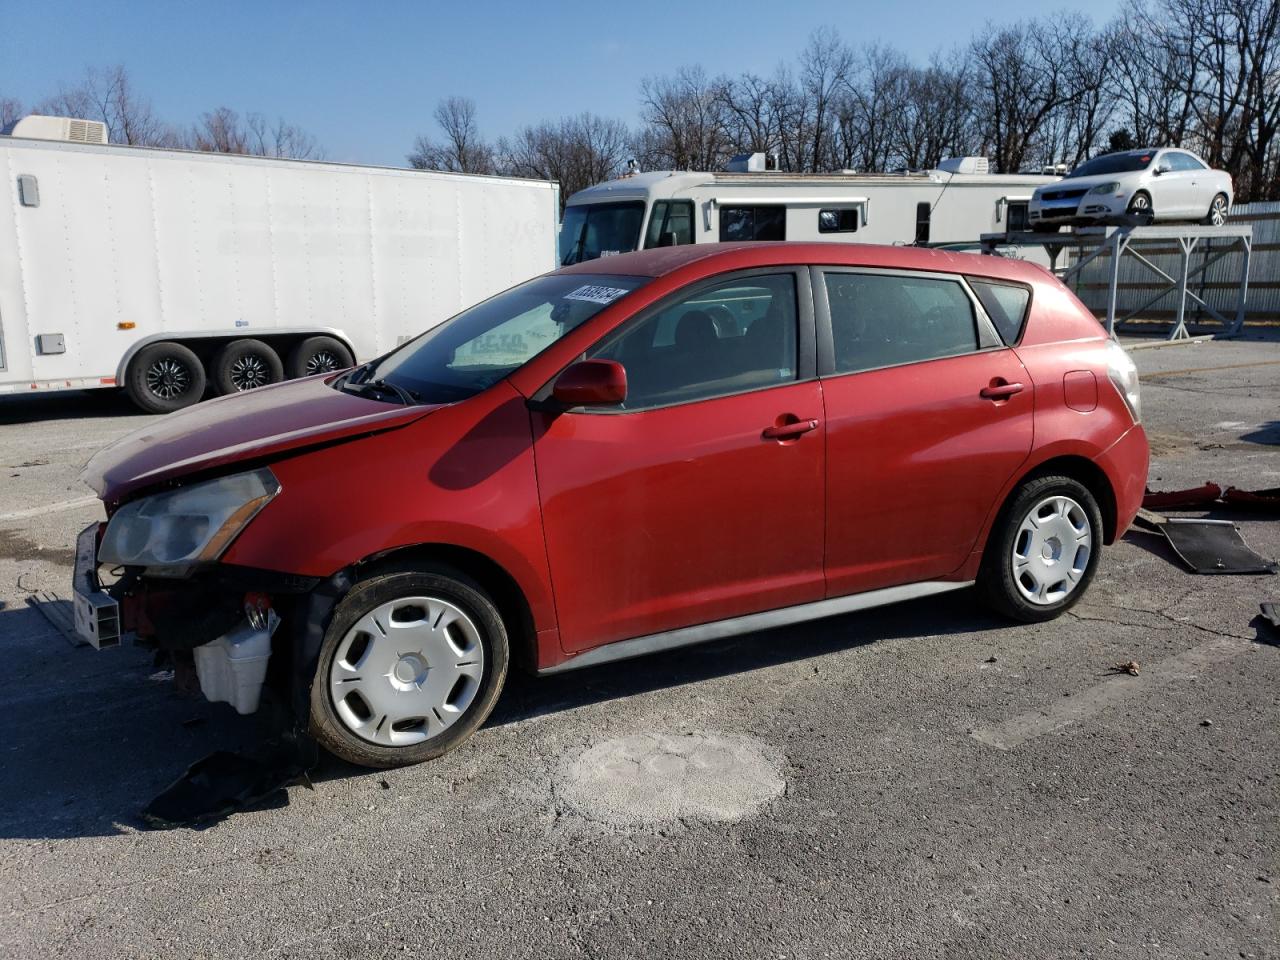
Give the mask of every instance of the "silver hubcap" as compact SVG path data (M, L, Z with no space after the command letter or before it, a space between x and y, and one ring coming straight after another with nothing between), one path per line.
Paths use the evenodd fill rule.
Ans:
M261 357L251 354L233 361L229 373L230 380L237 391L243 391L267 385L270 381L270 372L267 364Z
M1228 214L1227 205L1225 199L1221 197L1215 198L1211 212L1211 223L1216 226L1221 226L1225 224Z
M1040 502L1028 512L1019 526L1011 557L1014 580L1021 594L1031 603L1045 605L1057 603L1074 591L1079 584L1088 566L1092 548L1092 532L1086 512L1077 502L1067 496L1054 496Z
M306 361L306 370L308 375L331 372L338 369L338 361L336 356L330 352L321 350L311 355Z
M398 747L419 743L442 733L465 713L479 692L485 669L484 649L478 627L465 612L448 601L432 597L406 597L385 603L368 613L347 632L337 650L330 671L329 681L332 703L341 722L361 739L384 746Z
M1151 207L1150 202L1145 195L1139 195L1134 197L1131 203L1131 210L1136 213L1140 213L1144 214L1150 212Z
M186 365L177 360L165 357L157 360L148 367L145 377L148 390L156 396L166 400L173 399L187 392L191 385L191 374Z

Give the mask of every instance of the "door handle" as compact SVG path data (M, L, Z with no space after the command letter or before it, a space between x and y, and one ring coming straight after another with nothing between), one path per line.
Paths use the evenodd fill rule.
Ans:
M989 385L980 390L980 396L987 399L999 401L1007 399L1023 390L1023 384L1019 382L1010 383L998 378Z
M797 420L787 423L776 424L764 429L762 435L763 439L774 439L779 440L792 439L817 428L819 422L815 419Z

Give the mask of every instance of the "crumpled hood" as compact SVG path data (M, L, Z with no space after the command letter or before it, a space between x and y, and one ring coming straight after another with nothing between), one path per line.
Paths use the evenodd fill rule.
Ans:
M168 415L124 437L95 454L86 465L80 477L107 503L118 503L136 491L179 477L218 468L228 464L342 440L348 440L407 425L438 408L430 405L400 406L334 390L325 383L332 377L319 376L266 387L202 403Z

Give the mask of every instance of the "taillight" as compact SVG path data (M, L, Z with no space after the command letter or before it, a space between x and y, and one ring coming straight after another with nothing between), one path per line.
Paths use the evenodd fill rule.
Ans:
M1125 350L1115 340L1108 340L1107 347L1108 374L1110 380L1124 401L1136 423L1141 422L1141 404L1139 378L1136 366Z

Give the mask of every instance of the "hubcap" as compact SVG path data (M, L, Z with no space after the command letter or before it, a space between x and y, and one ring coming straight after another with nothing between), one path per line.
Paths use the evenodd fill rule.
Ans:
M329 678L331 700L341 723L363 740L384 746L400 747L422 742L442 733L463 715L478 695L486 666L479 628L462 609L436 597L405 597L383 604L368 613L347 632L334 655Z
M323 350L310 355L306 363L306 370L308 375L331 372L338 369L339 365L337 357L331 352Z
M267 364L261 357L252 354L239 358L232 363L229 373L230 380L237 391L244 391L267 385L270 380L270 373Z
M1031 603L1042 605L1057 603L1075 590L1087 569L1092 549L1092 530L1085 510L1069 496L1054 496L1041 501L1028 512L1019 526L1011 557L1013 578L1021 594Z
M1216 226L1221 226L1225 224L1228 213L1226 201L1221 197L1215 198L1211 212L1211 223Z
M146 386L151 393L162 399L171 400L187 392L191 385L191 374L186 365L172 358L163 357L150 364L145 375Z

